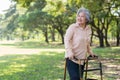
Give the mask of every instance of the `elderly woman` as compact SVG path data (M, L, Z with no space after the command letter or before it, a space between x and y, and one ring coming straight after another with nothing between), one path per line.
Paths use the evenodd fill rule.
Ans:
M87 55L87 53L90 55L94 55L90 47L90 41L91 33L91 29L89 25L88 24L90 21L90 14L88 10L84 8L80 8L77 13L76 18L76 23L71 24L67 30L65 36L64 43L65 41L65 48L66 52L65 55L67 64L67 68L70 78L70 80L80 80L80 78L84 77L83 76L83 71L81 72L79 71L79 67L81 67L81 69L85 69L84 68L82 60L80 66L79 65L76 61L75 59L86 59ZM81 75L81 77L79 76Z

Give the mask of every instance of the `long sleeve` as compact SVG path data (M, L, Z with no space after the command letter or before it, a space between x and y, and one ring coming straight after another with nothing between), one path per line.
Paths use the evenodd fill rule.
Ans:
M87 50L88 54L92 55L93 53L91 49L90 44L87 45Z
M64 40L66 53L65 57L73 56L72 45L72 38L74 33L73 28L74 28L73 24L71 25L70 25L66 32Z

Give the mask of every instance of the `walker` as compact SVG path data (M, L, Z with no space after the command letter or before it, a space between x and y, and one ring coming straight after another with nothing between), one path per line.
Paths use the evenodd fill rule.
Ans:
M84 78L80 78L80 80L98 80L96 79L87 78L87 73L91 71L94 71L99 70L100 72L100 76L101 80L103 80L102 74L103 76L102 71L102 65L101 61L98 56L93 56L95 57L90 56L89 55L87 59L81 59L77 61L79 61L80 64L81 62L81 60L84 60L85 61L84 66L85 66L83 71L85 74ZM88 65L91 60L93 60L98 61L98 65L99 63L98 68L88 69ZM66 61L65 61L64 74L64 80L66 80ZM79 71L81 72L81 67L79 67ZM80 76L81 76L81 75L80 74Z

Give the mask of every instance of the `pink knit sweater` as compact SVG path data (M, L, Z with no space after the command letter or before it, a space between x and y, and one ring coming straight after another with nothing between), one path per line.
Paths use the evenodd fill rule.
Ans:
M66 32L64 40L65 44L65 51L66 49L65 56L66 58L72 55L73 55L78 59L86 59L87 55L87 53L92 54L92 50L90 48L90 42L91 32L91 28L87 25L84 29L77 24L75 23L74 23L70 25Z

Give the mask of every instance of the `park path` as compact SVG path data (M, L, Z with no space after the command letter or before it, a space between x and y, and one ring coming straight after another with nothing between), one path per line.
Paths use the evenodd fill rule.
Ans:
M0 56L8 55L13 54L34 54L45 51L50 51L50 52L54 51L58 52L56 51L60 52L65 50L63 49L34 49L36 48L29 49L31 48L27 49L23 48L18 48L14 46L8 46L0 45ZM8 42L0 42L0 44L4 44L8 43ZM11 44L14 42L9 42L10 45Z
M18 48L11 46L0 46L0 57L2 55L15 54L32 54L40 52L40 50L38 49L24 49Z

